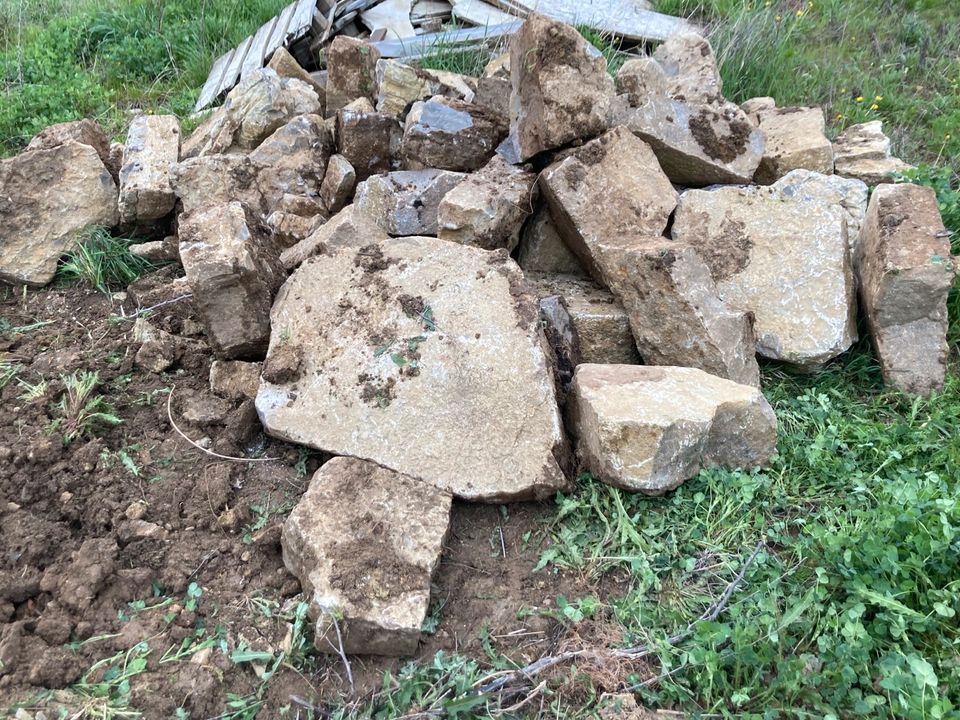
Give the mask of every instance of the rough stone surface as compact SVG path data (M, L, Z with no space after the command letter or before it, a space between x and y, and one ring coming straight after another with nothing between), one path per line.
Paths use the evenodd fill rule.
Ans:
M250 362L226 360L215 360L211 363L209 378L210 388L213 393L228 400L236 401L246 399L254 399L258 391L262 364L257 362Z
M356 205L349 205L342 210L300 242L282 252L280 257L283 267L289 271L294 269L311 257L344 248L360 248L385 239L389 237L377 222L366 214L357 210Z
M52 149L71 141L93 147L104 164L109 169L111 165L111 142L102 127L96 121L88 119L51 125L33 137L27 146L26 150Z
M689 102L695 101L709 103L722 95L722 82L712 48L708 40L698 34L690 32L682 32L673 35L656 48L652 58L659 64L667 81L667 92L676 98L681 96Z
M53 148L29 151L0 162L0 280L37 286L45 285L53 279L59 257L74 246L78 232L88 226L113 227L118 222L116 184L93 147L69 140Z
M438 95L471 102L474 98L476 79L463 76L453 73L416 68L396 60L382 59L376 63L376 110L401 121L415 102L427 99Z
M347 158L339 154L335 154L330 157L327 165L326 172L320 190L320 198L328 212L335 213L342 209L349 201L353 193L356 182L356 172Z
M840 207L844 212L847 225L848 241L851 259L856 260L860 233L867 209L869 190L867 185L859 180L831 174L826 175L813 171L800 169L792 171L779 180L778 184L781 194L787 197L801 197L803 201Z
M561 467L565 447L554 388L543 347L535 296L528 289L519 268L503 253L493 253L433 238L400 238L307 260L287 281L273 306L271 344L257 401L258 413L269 435L330 452L364 458L425 481L465 499L492 502L549 496L566 484Z
M273 249L261 233L256 222L248 216L241 202L233 202L223 205L215 205L182 218L180 226L180 255L193 296L193 302L204 322L210 344L219 357L242 358L257 357L265 350L270 334L269 314L273 296L284 277Z
M303 82L310 86L318 96L321 107L325 108L326 88L301 66L297 61L283 46L275 50L267 66L272 69L282 78L295 79ZM324 114L322 109L319 114Z
M412 169L435 168L459 171L471 171L482 167L492 156L506 135L507 127L500 116L489 113L482 108L463 101L439 97L415 103L406 118L401 148L405 167Z
M517 246L521 228L535 202L534 191L536 174L521 167L511 166L497 155L477 172L468 175L466 179L444 195L438 210L438 236L443 239L491 250L505 248L511 252Z
M418 646L421 627L429 609L431 577L439 562L448 527L451 504L451 496L410 477L357 458L336 457L324 464L312 478L307 490L285 521L282 536L283 560L289 571L298 577L310 604L310 617L316 621L315 645L320 652L396 656L413 655ZM339 629L343 647L336 636Z
M192 158L181 162L176 166L172 178L177 197L181 200L184 214L235 201L241 201L249 210L262 215L266 209L257 178L259 168L245 155L233 154L229 155L211 155Z
M850 126L834 140L835 171L838 175L858 179L870 186L891 182L891 173L901 173L914 167L892 156L890 139L882 132L882 122L878 120Z
M509 77L483 77L477 80L477 88L475 96L472 102L479 107L483 108L489 113L503 119L504 123L509 124L510 112L510 98L512 90L512 85Z
M118 205L120 222L126 224L144 223L162 218L173 210L176 199L171 182L172 171L179 160L180 146L180 123L175 115L139 115L132 120L128 131L119 178L119 198Z
M305 196L311 198L318 198L326 167L333 148L332 138L321 117L315 114L307 114L296 117L285 123L277 129L249 154L250 161L256 166L257 183L267 208L274 209L284 196Z
M776 103L774 98L768 96L752 98L740 104L741 109L758 125L760 121L760 113L776 108Z
M705 467L716 466L745 469L767 464L776 450L777 422L772 408L757 388L722 379L694 368L583 364L577 368L570 394L568 424L577 439L577 451L582 465L600 480L625 489L655 495L674 489Z
M873 191L863 230L860 263L860 291L864 309L885 382L905 392L926 395L943 388L948 354L947 339L948 319L946 301L954 280L955 263L950 254L950 242L939 213L936 196L932 189L909 184L884 184Z
M833 173L834 162L832 145L825 134L825 121L822 109L818 107L788 107L758 111L759 126L765 137L766 144L763 157L755 175L756 183L771 184L792 170L805 169L828 175Z
M354 103L342 109L337 113L335 122L337 151L353 166L358 183L374 174L388 172L392 167L393 147L399 145L403 130L394 118L374 111L368 101Z
M376 99L376 66L380 57L379 52L369 43L343 35L337 35L326 49L327 74L326 99L326 113L328 117L358 98L366 98L372 101Z
M358 211L364 213L379 224L390 236L436 235L438 231L438 208L445 195L463 181L466 176L461 173L439 170L415 170L411 171L401 171L372 176L358 185L355 196L355 205Z
M510 101L510 130L519 150L519 160L523 161L543 151L559 147L580 139L589 139L602 133L607 127L608 106L613 93L612 82L606 71L606 60L591 54L589 44L574 28L532 12L510 42L510 62L512 89Z
M802 367L816 367L845 351L856 339L856 307L844 208L824 202L823 198L792 191L790 183L782 180L770 187L728 187L684 192L673 225L673 238L697 248L716 282L719 294L731 307L753 313L759 354Z
M518 253L518 264L528 273L550 273L583 276L588 274L577 257L562 238L555 225L547 205L541 205L525 223L521 232Z

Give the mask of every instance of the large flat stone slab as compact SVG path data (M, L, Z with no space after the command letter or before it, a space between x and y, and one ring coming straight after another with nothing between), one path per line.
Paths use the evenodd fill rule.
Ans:
M529 292L519 268L502 252L494 253L433 238L411 236L310 258L290 277L278 295L271 314L271 342L256 408L269 435L330 452L368 459L471 500L499 501L548 496L566 484L559 465L564 443L554 387L543 346L535 296Z

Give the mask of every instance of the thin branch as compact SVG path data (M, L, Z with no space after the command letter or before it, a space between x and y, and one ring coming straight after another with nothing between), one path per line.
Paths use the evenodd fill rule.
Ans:
M352 696L355 691L351 665L344 649L342 637L338 622L335 613L328 613L333 624L337 639L337 644L335 647L328 639L328 643L334 648L341 659L344 665L348 681L351 691Z
M149 307L136 310L134 313L127 315L116 316L118 320L131 320L165 306L171 305L193 297L192 293L188 293L166 300Z

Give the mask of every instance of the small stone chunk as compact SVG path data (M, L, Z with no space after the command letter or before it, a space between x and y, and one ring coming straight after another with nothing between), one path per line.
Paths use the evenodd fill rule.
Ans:
M184 216L216 205L239 201L252 212L262 216L266 209L257 181L258 168L250 160L248 156L240 154L222 155L217 154L193 158L180 162L175 168L172 179L176 195L182 203Z
M325 105L326 88L301 66L297 61L285 48L281 46L275 50L267 66L275 71L281 78L294 79L304 82L311 87L318 96L322 109ZM323 109L319 114L323 115Z
M794 169L805 169L827 175L832 174L834 165L833 148L825 133L825 121L822 109L818 107L789 107L758 111L760 129L764 134L766 143L763 157L755 175L755 181L768 186Z
M82 119L53 125L46 128L33 138L27 146L26 150L52 149L60 146L69 141L77 142L94 148L104 165L110 168L111 164L111 143L104 130L96 121L89 119Z
M476 79L453 73L416 68L396 60L388 59L380 59L376 65L377 92L376 97L376 110L401 121L415 102L424 100L438 95L469 102L474 99Z
M759 125L761 113L767 111L774 110L776 106L775 98L765 96L761 97L752 98L744 102L740 105L741 109L754 121L754 123Z
M410 169L436 168L457 171L471 171L482 167L492 156L506 135L507 127L501 116L489 113L482 108L462 101L436 97L427 101L415 103L407 115L401 147L405 166Z
M211 363L209 379L211 391L215 394L228 400L236 401L247 398L255 399L259 386L262 363L224 360L215 360Z
M394 146L398 147L402 136L402 129L395 119L381 113L374 112L371 104L364 98L336 112L335 129L337 151L344 156L354 169L357 181L362 181L374 174L391 171Z
M268 210L281 209L276 206L287 197L297 197L317 198L329 158L333 150L332 137L322 118L316 114L306 114L295 117L278 128L248 155L257 175L256 183L259 191L263 196L264 205Z
M179 161L180 145L180 123L175 115L139 115L130 123L119 178L119 206L120 223L129 225L157 220L167 215L173 210L176 199L171 182L172 170Z
M705 467L717 466L734 469L747 469L768 464L776 450L777 422L772 408L757 388L719 378L694 368L583 364L577 368L570 393L568 425L577 439L577 452L583 467L601 481L625 489L655 496L676 488Z
M337 35L326 49L327 74L326 99L326 116L329 117L353 101L359 98L366 98L372 101L376 99L376 68L380 55L378 50L367 42L344 35Z
M387 238L388 236L376 221L363 212L358 211L355 205L348 205L304 239L295 245L281 252L281 262L286 271L292 271L310 257L346 247L358 248Z
M835 172L840 175L861 180L870 186L892 182L892 174L901 173L915 168L891 155L891 141L882 131L882 121L877 120L851 126L835 139L833 147L835 159Z
M526 222L521 232L518 254L518 264L528 273L564 274L578 276L589 276L580 261L562 238L554 223L548 207L542 204Z
M850 258L856 261L860 232L867 211L869 187L861 181L832 174L825 175L814 171L799 169L786 174L777 183L783 196L801 198L805 202L813 202L842 208L846 220Z
M461 173L433 169L425 170L400 171L372 176L358 185L355 197L356 209L378 223L390 236L436 235L438 231L438 208L445 195L463 181L466 176Z
M416 653L422 625L429 611L431 578L439 562L448 528L451 505L450 495L409 477L364 460L348 457L335 457L320 468L284 524L281 539L285 567L299 579L310 606L309 615L316 622L315 645L322 652L329 654L407 656Z
M329 158L323 182L320 188L320 198L329 213L339 212L349 201L353 193L356 182L356 171L344 155L334 154Z

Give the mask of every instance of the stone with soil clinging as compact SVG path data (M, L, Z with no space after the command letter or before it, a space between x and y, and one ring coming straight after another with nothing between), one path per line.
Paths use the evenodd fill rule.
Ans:
M173 210L176 198L171 182L172 171L179 160L180 146L180 126L177 117L172 115L139 115L132 121L128 131L119 178L119 208L120 222L125 224L144 223L162 218Z
M26 150L50 149L60 146L69 141L73 141L93 147L104 164L109 170L111 166L111 143L104 130L96 121L89 119L61 123L49 126L34 137L27 146Z
M293 270L310 257L348 247L359 248L385 239L389 236L372 218L357 209L355 205L348 205L307 237L295 245L281 252L281 263L287 271Z
M337 35L326 49L327 70L326 103L326 116L330 117L336 112L358 98L366 98L372 101L376 99L376 68L380 55L378 50L367 42L342 35Z
M763 110L758 112L760 130L764 133L766 143L763 157L755 175L756 182L763 184L771 184L792 170L805 169L827 175L832 174L834 165L833 148L825 133L825 121L822 109L817 107L792 107Z
M401 171L372 176L358 185L355 196L355 209L378 223L391 236L435 235L438 230L438 208L445 195L463 181L467 176L461 173L432 169L428 170Z
M418 649L421 627L429 611L431 576L438 565L449 523L452 496L420 481L365 460L349 457L335 457L323 465L312 478L308 488L284 523L282 535L283 560L288 569L299 578L310 607L309 614L316 621L315 646L323 653L367 654L389 656L410 656Z
M395 119L385 114L374 112L369 102L364 100L354 103L336 112L335 131L337 152L344 156L354 169L357 181L361 181L374 174L386 172L391 169L394 144L398 145L402 134L402 129Z
M915 168L893 156L891 152L891 140L882 132L882 121L877 120L850 126L835 139L833 146L836 173L845 177L856 178L871 186L892 182L891 174L904 172Z
M490 159L505 136L507 128L501 117L490 113L479 107L462 101L439 97L415 103L407 115L401 147L405 167L411 169L434 168L458 171L469 171L479 169Z
M767 464L776 450L777 422L772 408L757 388L722 379L694 368L583 364L577 368L570 393L568 424L577 440L577 451L583 467L605 483L633 491L656 495L674 489L705 467L717 466L735 469L746 469Z
M335 154L330 157L324 178L320 188L320 198L329 213L336 213L346 205L353 193L356 181L356 172L345 156L339 154Z
M311 87L317 95L322 109L325 105L326 87L311 76L284 47L279 47L273 54L267 66L275 71L281 78L296 79L305 83Z
M377 111L401 120L414 103L437 95L472 102L476 90L470 86L477 80L452 73L416 68L393 59L380 59L376 65L376 78L377 82L376 107Z

